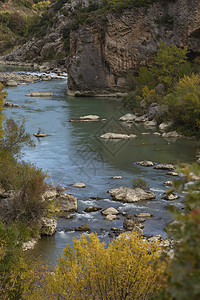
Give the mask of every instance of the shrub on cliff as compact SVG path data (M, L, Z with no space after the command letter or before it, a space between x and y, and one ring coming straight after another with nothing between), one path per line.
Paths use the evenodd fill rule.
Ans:
M74 246L72 250L69 245L64 250L64 257L60 257L58 264L53 273L48 276L46 287L44 285L45 293L37 296L33 295L31 299L35 297L38 299L83 299L108 299L112 300L133 299L145 299L153 293L157 293L161 286L165 264L161 262L156 270L154 263L160 259L159 248L155 243L151 244L139 237L133 231L130 235L123 234L117 239L113 240L106 249L105 244L100 242L96 234L90 234L89 236L83 235L80 240L74 239Z

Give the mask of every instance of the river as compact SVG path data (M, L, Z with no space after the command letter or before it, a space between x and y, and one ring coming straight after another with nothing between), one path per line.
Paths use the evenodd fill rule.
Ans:
M43 139L38 139L33 137L36 144L36 148L25 148L24 160L34 163L40 168L49 172L50 177L47 181L52 184L64 186L68 188L67 192L78 198L78 212L73 214L73 219L58 219L58 229L55 235L51 237L43 237L33 251L35 256L54 263L67 243L72 244L73 237L80 237L80 233L73 229L84 224L90 224L91 230L97 232L101 240L108 241L111 227L123 228L124 217L120 216L120 219L112 222L104 220L100 212L86 213L82 211L88 206L99 206L103 208L113 206L121 211L133 215L139 212L149 212L155 216L145 222L144 235L165 234L163 229L171 219L166 210L169 201L162 199L165 189L164 182L171 179L163 170L155 170L151 167L146 168L136 165L136 161L145 160L168 163L191 162L195 161L196 148L200 146L198 142L184 139L173 141L166 140L158 136L153 135L151 130L145 128L141 125L133 125L129 128L119 122L118 118L127 112L119 100L109 98L81 97L72 98L66 95L66 84L67 78L49 80L33 84L7 88L8 95L6 100L24 106L19 108L6 108L4 112L5 116L20 120L24 117L26 118L26 130L31 134L36 133L39 128L44 132L52 135ZM131 187L131 181L135 176L146 180L156 195L156 199L132 204L127 204L113 201L107 191L111 188L123 186ZM101 134L112 131L133 133L138 135L137 139L125 141L107 141L99 138ZM107 122L69 122L69 120L89 114L97 114L102 118L106 118ZM33 98L24 96L30 92L46 90L52 91L54 96L49 98ZM68 186L76 182L82 182L86 183L86 188L82 189L75 188ZM173 203L181 208L181 198ZM110 177L120 175L122 179L115 180ZM91 200L90 197L101 197L103 200ZM142 132L150 132L150 135L141 135Z

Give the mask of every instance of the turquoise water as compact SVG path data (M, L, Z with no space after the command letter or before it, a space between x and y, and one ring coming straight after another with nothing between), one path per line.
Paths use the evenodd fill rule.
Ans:
M118 118L127 112L119 100L107 98L88 98L70 97L66 95L66 78L26 85L6 89L8 93L7 101L26 106L22 108L7 108L4 112L6 117L11 117L18 121L25 117L27 131L32 134L36 133L39 128L44 132L52 135L43 139L37 139L33 137L36 144L34 149L24 148L25 160L35 163L39 167L48 171L51 176L48 180L49 183L68 187L67 192L78 198L78 213L74 213L74 218L69 220L63 219L58 219L58 230L54 236L42 238L34 250L34 255L39 255L44 259L48 259L53 262L62 251L67 242L72 245L72 237L79 237L80 233L74 231L75 227L85 224L90 224L91 230L97 232L102 240L108 241L110 229L114 227L123 228L123 217L113 222L105 221L100 212L88 213L82 211L88 206L99 206L103 208L114 206L122 212L126 212L132 215L139 212L151 212L155 217L145 222L144 235L163 234L163 227L171 220L166 210L169 201L163 200L163 194L166 189L163 183L171 178L164 171L141 167L135 163L143 159L166 163L195 162L195 154L200 142L181 139L174 141L169 141L153 135L152 131L138 125L133 125L130 129L119 122ZM156 199L132 204L125 204L113 201L107 191L112 188L123 186L131 187L131 179L136 176L145 179L156 194ZM137 134L139 138L129 141L107 141L99 138L101 134L109 131L131 133ZM83 123L79 122L69 122L69 120L89 114L96 114L103 118L107 118L106 122ZM24 96L32 91L51 90L55 96L48 98L33 98ZM82 182L86 183L86 188L82 189L75 188L68 186L76 182ZM110 176L122 175L123 179L113 180ZM91 200L90 197L101 197L103 200ZM175 202L177 206L181 207L181 199ZM142 132L150 131L150 135L141 135Z

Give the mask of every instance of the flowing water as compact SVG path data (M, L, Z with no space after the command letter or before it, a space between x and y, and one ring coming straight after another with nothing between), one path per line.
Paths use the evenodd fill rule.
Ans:
M150 212L154 217L145 222L144 235L164 234L163 229L171 219L166 210L166 206L171 203L162 199L165 189L164 182L171 179L165 171L155 170L151 167L146 168L136 165L136 161L145 160L167 163L190 162L195 161L196 148L200 145L196 142L184 139L172 140L166 140L160 137L153 135L151 130L139 125L134 125L130 128L119 122L118 118L126 112L119 100L107 98L70 97L66 95L66 78L60 78L28 85L22 85L12 88L7 88L8 96L6 100L24 106L19 108L6 108L4 112L5 116L20 120L24 117L26 118L26 128L29 133L34 134L40 129L51 136L41 139L34 138L36 145L35 149L24 148L25 160L34 163L40 168L48 170L51 177L47 179L49 183L68 187L67 192L78 198L78 212L73 214L73 219L58 219L58 230L53 237L43 237L33 251L35 256L40 256L45 260L50 260L53 264L68 242L71 246L73 237L80 237L80 233L73 229L84 224L90 224L91 230L97 232L102 240L108 241L110 229L114 227L123 228L124 217L120 216L120 219L112 222L104 220L100 212L86 213L82 211L88 206L98 206L104 208L112 206L123 212L133 215L139 212ZM113 201L107 191L111 188L123 186L131 187L131 181L135 176L145 179L157 196L155 200L138 202L133 204L122 203ZM137 139L126 141L107 141L99 138L101 134L112 131L117 132L134 133L138 135ZM89 114L97 114L102 118L106 118L107 122L68 122L73 119ZM46 90L52 91L54 96L49 98L33 98L24 96L30 92ZM86 183L86 188L80 189L68 186L76 182L82 182ZM120 175L122 179L115 180L110 177ZM101 197L103 200L91 200L90 197ZM181 207L181 199L175 201L176 205ZM144 132L150 132L150 135L140 135Z

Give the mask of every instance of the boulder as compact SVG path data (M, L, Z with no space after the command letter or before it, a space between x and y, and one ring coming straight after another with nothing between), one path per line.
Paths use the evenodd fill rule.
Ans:
M113 176L110 178L115 179L122 179L122 176Z
M54 200L59 194L56 188L54 187L47 187L47 189L43 194L43 198L47 200Z
M15 81L13 80L8 80L4 82L4 85L8 87L15 87L19 84Z
M61 206L61 211L70 212L77 211L77 198L72 196L72 195L67 194L63 194L58 197L58 201Z
M102 211L100 212L104 215L115 215L119 214L119 211L116 209L112 207L108 207L110 208L105 209Z
M133 189L124 187L119 187L121 188L117 188L109 190L109 192L114 200L116 201L120 201L128 203L132 203L137 202L143 200L148 200L155 199L155 194L149 191L146 191L141 188L137 188Z
M174 176L178 176L180 175L176 172L172 172L174 171L170 172L167 172L166 175Z
M140 218L144 218L153 217L153 215L149 213L139 213L135 214L135 217Z
M110 214L109 215L105 215L107 216L103 219L105 220L112 221L120 218L116 216L118 215L114 215Z
M159 164L155 166L154 165L154 169L165 170L174 170L174 166L171 164Z
M173 182L171 181L167 181L163 183L165 184L164 185L168 186L172 186Z
M89 224L85 224L81 226L80 226L74 229L77 231L86 232L86 231L90 231L90 225Z
M11 108L15 107L19 107L19 105L11 103L12 102L5 102L4 105L4 107L8 107Z
M49 91L38 91L36 92L32 92L26 95L26 96L33 97L52 97L53 95L53 93Z
M121 121L128 122L132 122L138 117L136 115L129 113L126 114L118 119Z
M172 201L177 199L180 197L174 193L169 193L171 194L166 194L165 198L164 196L163 199Z
M157 125L157 122L154 120L150 120L152 121L146 121L144 124L144 126L149 127L147 126L152 127Z
M136 138L137 136L133 134L128 135L128 134L111 133L109 133L111 132L107 133L106 133L100 136L102 139L129 139Z
M148 114L148 118L149 120L153 120L156 117L164 116L165 115L167 110L168 110L168 106L164 105L161 105L161 106L157 103L152 103L149 107Z
M170 122L164 122L159 125L159 130L161 131L165 131L169 129L172 125L173 124L172 121L168 121Z
M133 121L140 123L147 121L148 121L148 119L146 115L143 115L138 117Z
M135 163L138 165L146 167L150 167L156 165L151 161L144 160L146 161L142 161Z
M32 239L28 241L23 243L22 246L23 251L25 251L33 249L37 243L38 240L33 238Z
M161 133L157 132L154 132L153 135L160 136L161 136Z
M101 208L100 207L90 206L88 207L83 211L91 213L89 212L95 212L99 210L101 210Z
M182 136L180 134L175 131L170 132L164 133L162 135L163 138L179 138Z
M57 222L55 219L52 219L44 217L41 219L41 223L40 234L43 235L52 235L54 234L56 230Z
M77 182L79 183L71 184L70 186L78 188L84 188L87 186L83 183L81 182Z
M130 218L126 218L123 223L123 227L126 231L130 231L134 230L136 231L138 235L143 235L143 231L141 227L140 229L140 225L137 223L136 222L136 221Z
M80 117L80 120L90 120L93 121L98 120L101 118L97 115L86 115L88 116L84 116Z

